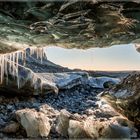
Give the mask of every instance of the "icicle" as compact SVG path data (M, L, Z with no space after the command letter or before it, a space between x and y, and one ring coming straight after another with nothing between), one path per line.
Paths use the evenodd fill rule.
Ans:
M3 82L4 72L4 55L2 55L1 58L1 84Z
M24 50L24 51L23 55L24 53L23 62L24 67L26 63L26 50Z
M21 58L23 62L24 59L24 51L21 52Z
M2 81L3 83L4 75L4 67L5 69L4 64L4 54L2 57Z
M19 56L20 52L17 52L16 59L16 73L17 81L18 89L20 87L19 84L19 79L18 68L18 64Z
M19 61L18 63L20 51L17 51L17 52L5 54L1 54L0 57L0 82L2 83L4 79L4 73L6 76L8 81L8 74L12 74L14 76L12 77L17 76L18 78L18 65Z
M0 54L0 74L1 84L2 82L2 64L1 59L2 61L2 56Z
M44 57L45 59L46 55L44 49L44 48L31 47L30 50L30 54L31 56L35 54L38 60L39 59L41 60L41 64Z
M23 67L23 66L19 64L19 60L21 60L25 66L26 58L26 51L27 47L26 49L20 51L12 52L14 53L1 54L0 57L0 82L3 83L4 77L5 74L7 78L6 82L7 82L8 85L8 76L9 74L13 76L13 78L17 79L17 85L19 89L21 87L19 73L19 66L22 67ZM39 75L37 75L31 71L30 71L32 76L31 81L32 79L32 84L34 88L34 90L38 91L36 90L39 88L40 88L42 92L43 88L43 85L44 81L37 76ZM41 64L43 59L46 55L44 49L44 48L31 47L30 50L30 55L34 55L35 54L37 58L41 60Z
M43 50L43 58L46 58L46 52L44 48L42 48Z
M7 55L9 54L5 54L4 57L4 62L5 60L4 64L5 62L4 67L4 72L6 76L6 83L8 86L8 61L7 61L9 56Z
M11 70L12 60L12 56L11 55L13 54L8 54L10 55L9 58L10 62L8 63L10 63L9 67L9 71L11 75Z
M13 56L12 64L12 73L14 77L15 74L15 66L14 68L15 62L15 53L13 53L13 54L12 58Z

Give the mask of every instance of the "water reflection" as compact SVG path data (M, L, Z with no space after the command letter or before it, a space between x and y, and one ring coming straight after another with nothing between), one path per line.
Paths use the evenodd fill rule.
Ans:
M47 48L47 55L48 59L57 64L74 69L74 68L86 70L106 70L110 71L127 70L140 70L140 54L132 44L128 44L130 45L116 45L109 48L94 48L86 50L72 49L66 49L58 47L52 46Z

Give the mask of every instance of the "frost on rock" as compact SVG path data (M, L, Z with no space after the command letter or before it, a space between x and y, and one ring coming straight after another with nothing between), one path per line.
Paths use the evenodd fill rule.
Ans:
M43 89L49 89L55 91L53 92L57 92L58 91L57 87L53 84L49 83L42 78L31 70L31 69L24 67L26 60L27 48L20 51L16 51L11 53L1 54L0 55L0 77L1 87L4 85L12 86L13 85L17 87L20 89L22 88L30 85L32 90L34 93L35 94L39 94L37 93L42 92ZM45 56L44 48L31 47L29 53L31 55L35 55L39 60L40 58L40 60L42 64L42 60ZM19 62L20 60L20 64Z
M39 74L40 76L40 77L44 78L52 83L55 83L58 88L61 89L69 89L73 87L77 86L83 83L87 80L88 80L88 73L84 72L76 71L78 72L71 72L55 73L43 73Z
M115 85L119 83L121 80L119 78L115 78L107 77L103 76L105 77L90 77L88 81L87 82L88 85L95 88L104 88L105 84L108 82L109 82Z

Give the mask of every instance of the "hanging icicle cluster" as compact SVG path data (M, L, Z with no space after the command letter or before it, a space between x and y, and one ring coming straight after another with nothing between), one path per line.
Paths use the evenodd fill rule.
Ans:
M36 84L35 84L37 81L39 77L29 69L23 66L23 64L24 66L26 61L27 47L26 49L10 53L4 54L0 54L0 80L1 84L2 84L6 76L6 80L8 84L8 76L11 76L17 80L17 85L19 89L22 85L20 83L19 72L19 68L27 69L31 73L33 78L32 77L32 82L35 90L36 88ZM31 47L29 52L30 55L34 55L39 59L40 59L42 63L42 61L45 56L45 51L44 51L45 49L43 48ZM40 84L41 90L42 88L42 83L43 83L41 80ZM22 64L19 64L19 60L22 61Z
M31 48L30 49L30 55L36 55L37 59L40 59L41 60L41 64L44 57L45 59L46 54L44 50L44 48L41 48L33 47Z

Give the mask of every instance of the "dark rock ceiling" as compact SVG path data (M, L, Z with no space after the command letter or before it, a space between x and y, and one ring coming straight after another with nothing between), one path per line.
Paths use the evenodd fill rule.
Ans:
M51 44L56 45L60 45L69 48L73 48L73 47L86 49L92 47L107 47L115 44L140 43L140 0L102 0L76 1L66 0L64 1L53 1L45 2L47 1L33 2L34 1L28 2L0 2L0 52L3 53L13 51L20 49L19 44L33 45L40 46L45 46Z

